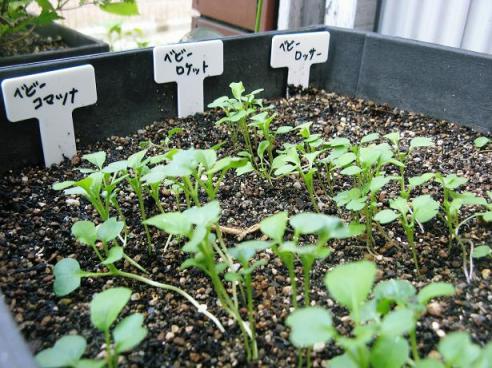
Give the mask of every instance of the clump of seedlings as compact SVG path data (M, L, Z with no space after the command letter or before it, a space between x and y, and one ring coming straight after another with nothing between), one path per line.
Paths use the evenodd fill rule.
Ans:
M420 356L416 332L417 325L431 299L455 294L453 286L442 282L432 283L417 291L409 281L392 279L376 283L376 265L363 261L336 266L326 274L324 281L331 298L348 310L352 329L349 334L343 334L334 327L330 310L314 305L311 287L312 272L317 262L325 262L331 253L329 241L364 235L368 253L375 254L375 227L387 238L383 225L398 221L403 229L418 275L420 270L415 237L416 230L439 215L448 228L450 249L454 241L461 246L466 279L470 283L473 273L473 260L492 256L491 247L485 244L475 247L472 241L463 237L461 231L474 219L492 222L492 203L471 193L457 191L468 182L464 177L427 172L411 177L406 169L416 149L434 146L431 138L414 136L403 149L400 133L396 131L381 137L377 132L366 135L356 144L341 136L328 140L311 132L312 122L272 129L277 114L255 96L263 90L246 93L242 82L230 84L232 95L218 98L208 107L221 109L225 115L216 124L226 124L235 148L235 156L218 157L221 144L208 149L180 149L171 147L172 138L184 130L179 127L170 130L160 143L142 142L142 150L123 160L106 164L106 152L97 152L82 156L92 167L78 169L85 176L81 180L56 183L52 188L86 198L100 217L95 221L76 221L71 230L77 242L92 249L97 260L92 271L82 270L76 258L64 258L54 268L54 291L57 296L67 295L80 287L82 278L122 277L176 293L184 297L224 332L221 322L190 295L178 287L153 280L146 269L126 253L128 234L125 217L118 201L122 193L133 192L150 253L165 252L173 236L182 242L181 250L187 257L180 269L194 268L204 273L210 280L221 308L236 324L241 334L246 359L250 362L258 359L254 274L267 264L263 252L273 253L286 269L290 286L291 312L285 323L290 327L290 341L298 349L298 366L311 367L313 351L322 349L325 343L332 341L344 353L328 361L331 368L461 367L484 368L492 365L492 342L482 348L472 343L467 333L452 333L441 339L438 348L441 358ZM224 233L228 229L220 225L221 207L217 199L228 174L234 170L238 176L255 170L271 184L282 176L296 177L304 186L314 211L290 215L284 211L265 218L255 227L264 235L259 239L227 244ZM130 289L114 288L95 295L91 305L91 322L105 337L105 359L82 359L86 348L86 339L76 335L63 336L54 346L39 353L36 358L41 367L117 367L119 355L130 350L141 342L147 334L141 314L131 314L112 327L131 296ZM351 213L351 223L321 212L327 207L319 198L327 198ZM436 181L443 190L442 204L428 194L413 193L432 180ZM387 208L380 194L388 185L399 185L396 197L389 199ZM162 250L152 233L154 227L167 234L166 244ZM285 143L277 150L278 136L295 132L295 143ZM464 206L480 206L486 210L460 218ZM481 136L473 142L478 149L484 148L490 140ZM302 270L302 292L298 292L297 266ZM166 202L162 198L164 189L173 195L174 199ZM466 251L465 242L470 242L470 251Z
M115 287L94 295L90 305L90 316L92 324L95 328L104 334L105 344L105 359L83 359L87 344L85 338L79 335L66 335L59 339L52 348L45 349L36 355L36 362L43 368L69 367L74 368L116 368L118 364L118 359L120 355L133 349L147 336L148 330L143 325L144 316L137 312L124 318L111 330L112 326L116 321L119 315L130 299L131 289L120 287Z
M404 230L408 244L411 250L414 263L418 275L420 272L418 257L415 242L415 228L417 225L421 227L425 223L433 219L438 214L439 208L439 203L433 199L430 195L421 195L409 200L402 197L397 197L396 199L390 200L390 205L391 209L386 209L377 213L374 219L385 225L397 219Z
M57 263L54 268L54 291L57 296L64 296L69 294L80 287L82 278L113 277L121 277L141 282L153 287L159 288L177 293L185 298L201 312L213 321L222 332L224 330L222 325L215 316L208 312L206 306L199 303L190 295L178 287L168 284L158 282L136 273L123 271L118 265L122 260L126 260L131 266L137 269L142 273L147 274L146 270L124 252L126 240L121 237L121 232L124 226L123 222L118 221L114 218L111 218L97 226L90 221L78 221L72 227L72 233L78 242L83 245L88 246L92 249L105 270L93 272L82 270L78 261L73 258L64 258ZM103 254L99 249L97 241L102 242Z
M419 363L421 359L418 352L415 329L417 321L425 312L427 303L433 298L454 295L454 287L446 283L431 283L417 292L410 282L403 280L389 280L380 282L373 288L376 275L376 266L366 260L336 267L325 275L325 285L331 297L340 305L348 309L354 327L350 336L340 334L333 325L331 312L319 306L310 306L298 309L291 313L286 322L291 329L290 340L296 348L309 348L332 341L343 350L343 354L330 360L329 366L335 368L359 367L364 368L375 367L386 367L397 368L405 366L409 361L411 366ZM310 367L311 363L308 358L305 365ZM372 291L373 297L368 299Z
M188 240L181 249L190 257L182 264L181 269L193 267L200 270L209 277L221 306L238 324L242 334L244 347L248 360L257 360L258 356L253 309L253 294L251 280L251 274L264 263L260 261L250 264L250 261L257 251L268 248L270 244L264 241L257 241L240 243L235 248L227 248L218 223L220 216L220 207L217 201L213 201L201 207L193 207L181 212L171 212L155 216L147 220L147 224L154 226L167 233L183 237ZM241 291L244 305L248 312L248 322L244 321L240 312L239 288ZM226 282L231 282L231 292L229 292Z

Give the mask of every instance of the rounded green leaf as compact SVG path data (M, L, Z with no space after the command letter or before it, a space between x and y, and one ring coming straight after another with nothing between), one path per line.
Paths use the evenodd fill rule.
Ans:
M91 323L101 331L105 331L109 329L129 300L131 295L131 289L120 287L112 288L99 293L95 294L90 304Z
M398 197L390 201L390 207L400 212L401 214L406 215L409 211L409 207L407 202L404 198L400 197Z
M85 352L86 346L86 341L83 337L76 335L67 335L59 339L52 348L45 349L36 355L35 359L38 365L42 368L47 368L68 367L75 366Z
M408 303L416 294L416 289L410 282L406 280L401 280L392 279L388 280L382 281L375 286L374 291L374 295L375 299L380 300L389 300L399 304L402 303Z
M376 341L371 350L370 358L371 366L381 368L401 368L405 363L407 361L410 349L406 340L400 337L379 337Z
M260 229L262 233L266 235L272 239L277 242L281 242L283 238L287 224L288 216L287 212L280 212L264 219L260 223Z
M426 287L422 288L418 294L418 302L424 305L428 303L432 299L437 297L450 296L454 295L455 291L454 286L448 283L442 282L437 282L424 286Z
M104 167L102 171L105 173L107 173L111 174L126 170L128 166L128 162L126 160L123 160L119 161L113 162Z
M245 90L245 88L242 82L233 82L229 84L229 86L233 95L237 100L241 100L241 97Z
M410 187L414 188L423 184L429 181L430 180L434 177L434 173L425 173L421 175L409 178L408 180Z
M369 133L371 134L366 135L361 139L360 143L362 144L370 142L375 140L379 138L379 133Z
M147 149L140 151L135 153L128 157L127 161L128 167L135 169L135 168L139 167L142 163L142 161L147 152Z
M339 168L344 167L352 163L352 162L356 160L356 156L355 154L351 152L346 152L348 153L345 153L333 160L333 163L336 168Z
M401 336L407 333L415 328L415 323L414 314L411 310L407 309L399 309L391 312L385 316L381 325L381 334L387 336Z
M178 235L188 236L192 229L192 225L188 218L183 213L177 212L169 212L152 217L143 222L146 224L157 227L159 229L169 234Z
M103 151L93 153L84 155L81 158L88 161L100 169L102 169L103 165L106 160L106 153Z
M415 218L418 222L423 223L427 222L434 218L437 214L440 206L438 202L433 199L430 195L422 195L413 199L412 204L413 209Z
M90 221L78 221L74 223L71 229L72 235L81 243L87 245L92 246L96 243L97 237L96 226Z
M288 316L286 323L291 329L289 337L291 342L295 347L300 348L311 347L317 343L325 343L332 339L332 318L330 312L320 307L307 307L296 310Z
M113 335L115 344L115 348L118 353L126 352L132 349L140 343L146 336L148 332L146 328L142 326L144 318L142 314L136 313L129 316L124 319L117 325L113 331Z
M434 146L434 144L431 138L427 137L414 137L410 142L410 150L421 147L429 147Z
M235 247L229 249L228 252L233 258L238 260L243 265L247 263L256 253L258 251L266 249L270 247L271 243L266 241L258 240L252 240L250 241L246 241L239 244Z
M70 258L66 258L61 260L55 265L54 270L54 275L55 279L54 284L54 291L57 296L63 296L67 295L74 290L80 287L82 271L81 271L79 263L74 259Z
M359 368L358 364L353 361L348 354L345 354L338 356L330 360L328 366L327 364L327 368Z
M349 139L344 137L336 137L334 138L333 138L328 141L328 145L332 147L339 147L350 146L350 144L351 144Z
M288 133L294 129L294 127L288 126L281 126L274 132L277 134L284 134Z
M468 333L464 332L453 332L441 339L438 345L438 349L443 357L446 364L451 367L464 368L471 367L473 362L480 356L480 349L477 345L473 344Z
M97 227L97 238L102 241L107 243L113 240L119 236L124 227L124 222L118 221L115 217L111 217L103 223Z
M124 255L123 248L119 246L113 246L109 251L108 257L102 262L102 264L107 265L112 264L122 259Z
M376 176L371 180L370 185L370 191L374 193L379 191L392 180L394 180L398 178L395 176Z
M490 139L486 137L482 136L475 139L474 142L475 147L480 148L478 149L482 148L487 145L490 141Z
M207 227L218 222L219 221L221 209L220 208L219 201L215 200L208 203L201 207L193 207L188 209L183 212L183 214L188 220L192 224L203 226Z
M394 211L389 209L384 209L386 210L379 211L374 217L374 219L382 224L386 224L391 222L398 218L398 214Z
M361 168L355 165L351 166L350 166L344 169L340 172L342 175L351 176L353 176L358 174L363 171L362 170Z
M348 308L353 313L355 317L358 317L358 312L360 308L365 301L373 286L376 274L376 268L375 264L367 261L360 261L335 267L332 271L328 272L325 278L325 284L331 295L338 303Z
M63 182L59 182L55 183L52 185L52 189L57 190L57 191L66 189L72 187L75 183L75 181L65 181Z
M400 140L400 134L397 130L396 132L394 132L384 135L385 138L389 140L392 144L397 145Z
M474 249L472 253L472 257L475 258L481 258L492 255L492 250L489 246L485 245L482 245L475 248Z
M307 212L303 213L293 216L290 220L290 224L298 234L313 234L318 232L322 230L325 225L325 220L322 214L312 213Z
M444 177L437 176L437 181L444 187L448 189L454 190L468 182L468 179L464 177L456 175L457 174L451 174Z

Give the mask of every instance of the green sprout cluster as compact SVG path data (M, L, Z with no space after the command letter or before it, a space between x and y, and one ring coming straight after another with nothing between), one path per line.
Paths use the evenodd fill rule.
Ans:
M334 328L332 312L317 305L312 294L312 272L315 266L331 259L333 240L359 237L364 240L368 252L374 255L378 250L378 235L389 239L386 227L401 228L415 265L416 273L420 275L418 237L427 222L441 221L447 225L450 249L457 243L461 248L464 270L469 283L473 276L473 259L492 257L491 248L486 244L476 246L461 233L474 220L492 221L492 193L485 199L466 191L467 178L450 173L426 172L411 176L406 168L415 150L432 149L433 141L426 137L413 137L406 145L398 131L383 136L371 132L355 143L344 137L323 138L321 134L312 132L312 122L307 122L294 126L278 125L273 107L266 107L258 96L260 89L247 94L242 83L231 83L232 97L222 96L208 106L221 109L224 115L216 124L226 126L234 148L232 155L221 155L222 144L206 149L173 147L173 137L184 132L182 128L172 129L158 145L150 141L142 143L142 150L123 160L107 163L106 152L94 152L81 158L91 166L79 169L82 179L53 184L53 188L66 194L82 196L90 203L95 214L93 220L81 220L74 223L71 230L77 243L93 251L92 263L82 269L76 258L64 258L54 268L54 291L57 296L67 295L80 287L84 278L123 278L173 292L183 297L224 333L222 322L189 294L177 286L160 282L130 255L128 243L138 229L144 233L149 256L165 251L174 238L185 258L178 271L190 268L200 271L209 279L222 313L232 320L240 331L246 359L250 362L260 359L256 322L255 273L274 259L280 262L288 274L291 312L285 323L291 328L290 341L298 350L298 366L312 366L312 353L328 342L334 343L344 353L329 361L329 367L418 367L486 367L492 365L491 345L481 348L472 343L468 335L460 332L449 334L440 341L438 348L442 360L420 357L416 329L430 299L454 295L454 287L446 283L432 283L418 290L407 280L384 280L376 284L376 266L367 260L337 266L327 273L324 282L330 296L339 306L347 309L353 328L348 336ZM280 178L300 180L310 200L311 210L295 214L281 212L267 216L257 225L262 235L255 239L235 242L225 235L221 220L220 190L231 175L246 175L254 171L271 185ZM117 367L119 354L130 350L144 338L147 331L142 325L143 317L137 314L124 319L111 331L111 326L128 301L130 290L118 288L99 293L91 305L91 321L105 335L105 360L82 360L86 344L81 336L65 336L51 348L37 355L40 366L99 367ZM140 221L128 225L121 199L134 198ZM423 190L429 183L436 183L441 191L433 196ZM331 203L339 215L324 213ZM96 317L105 310L112 318ZM129 328L139 332L128 337ZM168 239L162 245L160 232ZM115 296L105 297L112 290Z

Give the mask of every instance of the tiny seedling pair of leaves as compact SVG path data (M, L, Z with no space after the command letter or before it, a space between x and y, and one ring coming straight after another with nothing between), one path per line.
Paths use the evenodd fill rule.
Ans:
M378 175L380 176L373 177L369 183L362 188L356 187L349 190L338 193L334 198L334 200L339 207L344 207L349 210L356 212L360 211L366 207L369 197L374 195L393 180L399 179L397 176L390 176Z
M289 219L287 212L280 212L261 221L260 228L262 232L279 245L283 243L288 221L294 230L295 236L313 234L318 236L318 245L324 245L329 239L340 239L349 237L359 235L362 230L358 224L352 224L348 225L344 223L337 217L315 213L302 213L294 216Z
M37 354L35 358L37 364L42 368L102 368L106 364L104 360L99 360L83 359L87 344L86 340L82 336L76 335L67 335L58 340L53 347L45 349Z
M107 363L103 360L81 359L84 353L87 345L86 341L83 337L76 335L67 335L58 340L52 348L45 349L36 355L36 362L43 368L61 368L65 367L76 368L103 368ZM102 332L108 332L129 300L131 295L131 289L117 287L95 294L90 304L90 314L92 325ZM114 343L112 354L116 356L122 353L129 351L139 344L146 337L148 330L142 326L144 318L142 314L136 313L122 319L113 330L113 337ZM112 357L106 357L108 360Z
M130 299L131 295L131 290L127 288L115 287L104 291L95 295L92 300L90 306L91 321L94 326L102 332L107 332L115 322L119 315ZM146 328L142 326L144 318L142 314L138 313L134 313L126 317L118 323L113 330L114 350L115 354L119 354L131 350L136 346L144 339L148 332Z
M374 219L382 224L386 224L391 222L400 217L405 216L405 217L410 213L412 214L412 218L422 224L427 222L434 218L439 211L439 203L433 199L430 195L422 195L414 198L411 202L401 197L398 197L390 201L390 205L391 209L386 209L378 212L374 217Z
M96 227L91 221L78 221L72 227L72 233L80 243L94 248L98 239L107 244L116 239L120 234L124 226L124 223L116 220L116 218L111 218ZM57 296L62 296L67 295L76 289L80 287L81 278L88 274L82 270L77 260L70 258L65 258L58 262L54 268L54 291ZM114 246L109 249L107 258L101 263L107 265L112 264L118 261L124 257L124 252L122 247L118 246Z
M218 201L214 200L201 207L192 207L182 212L171 212L157 215L146 220L145 223L155 227L169 234L180 235L188 238L192 237L193 224L198 228L208 228L213 224L217 223L220 217L221 208Z

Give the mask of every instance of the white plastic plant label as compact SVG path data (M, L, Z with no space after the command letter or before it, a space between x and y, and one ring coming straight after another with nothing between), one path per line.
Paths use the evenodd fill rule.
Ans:
M178 117L184 117L205 111L204 109L203 81L206 77L220 75L223 73L223 42L219 40L188 43L155 47L153 52L154 58L154 79L156 83L164 83L177 82L178 106Z
M62 162L65 158L72 158L76 153L76 146L72 114L73 110L96 103L97 95L94 69L92 65L85 65L76 67L12 78L4 80L1 85L7 117L11 122L15 122L33 118L38 119L45 163L46 167Z
M273 36L272 43L270 65L274 68L279 68L288 67L288 85L301 86L305 88L309 85L310 68L312 64L326 62L328 58L328 53L330 36L329 32L324 31L322 32L313 32L289 34Z

